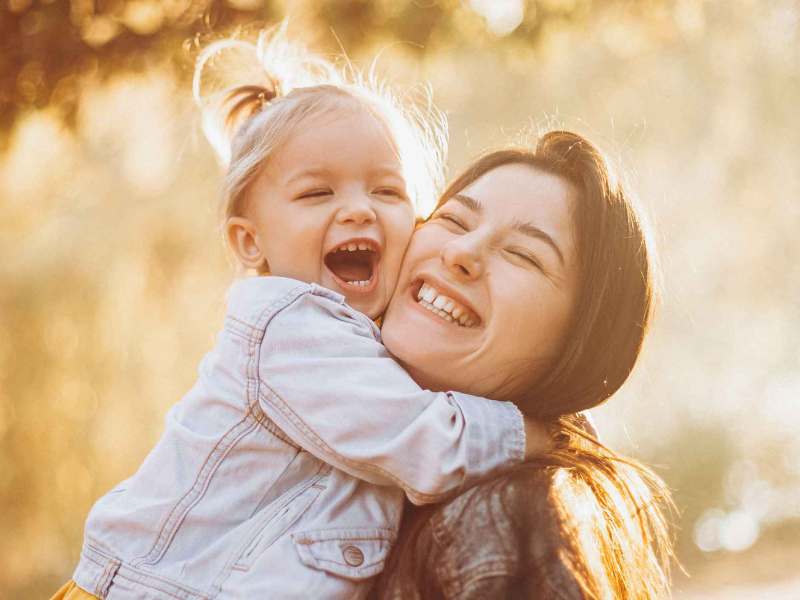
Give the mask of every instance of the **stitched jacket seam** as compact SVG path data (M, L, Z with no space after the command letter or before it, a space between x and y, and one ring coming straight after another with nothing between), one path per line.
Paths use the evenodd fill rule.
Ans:
M454 573L447 573L447 580L443 586L446 590L446 597L456 597L469 589L469 587L484 579L499 577L511 577L515 574L512 566L501 560L495 559L488 559L481 562L476 566L471 566L468 576L462 572Z
M267 402L273 405L285 415L292 423L306 434L319 450L335 455L341 462L359 469L369 471L388 479L417 499L434 502L447 496L447 493L431 494L417 490L389 471L379 466L366 462L360 462L346 457L340 454L322 440L287 404L267 383L262 381L261 385L268 390L272 398L268 397L259 390L259 396Z
M137 566L148 564L154 564L160 560L187 514L203 496L214 473L228 454L238 443L242 438L252 432L258 425L249 415L245 414L242 419L233 425L219 440L212 450L206 457L191 487L172 508L164 519L159 529L159 533L151 549L145 554L132 560L130 565Z
M255 325L248 324L252 331L248 338L248 359L246 374L246 393L247 411L254 417L256 421L282 440L293 447L300 449L299 445L295 442L265 413L258 400L260 396L259 387L261 383L258 370L260 361L261 346L266 334L266 330L273 317L305 294L311 293L311 288L304 284L295 287L279 298L270 303L259 312Z

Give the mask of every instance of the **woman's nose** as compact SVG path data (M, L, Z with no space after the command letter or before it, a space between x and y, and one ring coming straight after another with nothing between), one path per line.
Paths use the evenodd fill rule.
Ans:
M440 258L444 266L454 275L462 279L473 280L481 276L483 269L483 262L481 254L481 249L478 240L473 240L467 235L463 235L445 244L440 253Z
M337 213L337 222L341 224L368 224L376 221L376 215L369 198L359 194L353 194L345 199L342 204Z

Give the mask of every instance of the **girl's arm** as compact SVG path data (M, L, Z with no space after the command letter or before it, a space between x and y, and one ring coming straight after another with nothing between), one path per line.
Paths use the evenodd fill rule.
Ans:
M297 444L324 461L352 475L374 483L400 486L414 504L430 503L498 469L522 462L525 451L525 424L519 410L511 403L493 401L457 392L437 393L421 389L383 347L373 322L344 304L342 297L318 286L307 286L304 291L286 296L282 302L270 305L271 314L262 317L264 335L258 359L258 399L265 412Z

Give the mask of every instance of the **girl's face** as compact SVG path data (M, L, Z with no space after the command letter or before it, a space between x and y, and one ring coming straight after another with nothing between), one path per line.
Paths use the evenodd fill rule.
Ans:
M413 231L415 217L413 204L407 195L401 164L384 126L365 110L343 110L310 118L278 148L248 190L244 207L245 217L231 219L228 224L228 234L239 257L250 249L258 264L244 263L256 267L265 261L271 274L317 283L344 295L350 305L373 318L383 313L395 288L403 256Z
M382 332L383 342L421 385L433 389L454 389L497 399L515 399L522 396L556 357L569 324L576 293L578 274L571 212L576 192L571 185L561 178L522 164L507 164L489 171L441 206L427 223L418 228L407 251L397 290L385 317Z

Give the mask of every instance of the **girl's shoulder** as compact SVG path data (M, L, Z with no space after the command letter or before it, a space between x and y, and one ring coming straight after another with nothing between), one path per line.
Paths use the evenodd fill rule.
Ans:
M253 276L236 280L229 288L227 292L227 306L228 314L244 316L255 311L261 311L268 306L282 302L290 302L292 298L311 291L311 285L301 281L289 278L270 276Z
M280 313L288 314L291 320L304 322L307 327L324 326L326 320L333 319L356 325L360 329L367 330L371 336L379 337L377 326L365 315L347 305L343 295L315 283L309 283L290 278L269 275L247 277L235 281L227 291L227 317L254 326L264 328Z

